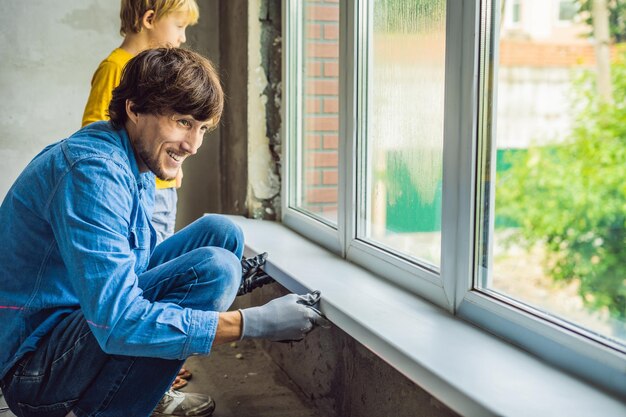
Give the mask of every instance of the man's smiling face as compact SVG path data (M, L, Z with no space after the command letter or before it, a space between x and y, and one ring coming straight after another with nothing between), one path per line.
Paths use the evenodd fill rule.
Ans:
M195 154L202 143L204 134L210 127L210 123L206 121L199 121L188 115L183 115L175 113L167 115L140 114L136 113L132 117L132 125L128 132L134 149L140 171L144 172L151 171L159 178L163 180L170 180L175 179L185 159L190 155Z

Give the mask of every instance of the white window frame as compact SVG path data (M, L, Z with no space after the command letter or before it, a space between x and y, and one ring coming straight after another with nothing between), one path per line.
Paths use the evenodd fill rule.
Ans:
M488 67L487 55L499 52L488 43L492 16L496 20L500 9L493 4L499 0L446 0L446 46L441 261L439 271L434 271L356 239L356 145L363 128L357 116L363 105L362 82L366 77L356 73L365 67L358 62L365 58L359 53L368 23L366 1L340 0L340 130L338 202L338 223L336 227L292 206L298 187L296 164L298 159L297 139L300 134L298 125L301 115L298 86L300 81L298 67L302 62L302 0L283 0L283 141L286 159L283 172L283 194L282 221L287 226L338 255L371 271L443 308L462 319L470 321L557 366L613 393L626 396L626 354L623 347L596 339L588 332L494 293L474 289L476 230L477 169L480 155L478 148L480 137L490 138L495 126L490 120L490 105L495 106L495 93L489 102L490 83L497 78L497 67Z

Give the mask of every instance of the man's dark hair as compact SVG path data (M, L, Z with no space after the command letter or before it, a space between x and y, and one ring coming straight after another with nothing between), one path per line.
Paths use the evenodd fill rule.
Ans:
M132 110L138 113L160 115L175 113L189 115L200 121L211 121L212 126L217 126L222 113L224 97L217 73L209 60L194 52L179 48L159 48L143 51L128 62L123 70L120 85L114 89L108 111L111 122L116 129L122 129L128 117L126 111L126 100L133 101Z

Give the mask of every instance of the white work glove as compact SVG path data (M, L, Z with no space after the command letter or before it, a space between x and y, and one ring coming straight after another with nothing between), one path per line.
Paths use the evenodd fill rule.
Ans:
M242 339L249 338L261 338L273 341L292 341L301 340L315 325L330 326L328 320L323 317L321 313L316 307L321 296L319 290L305 295L290 294L273 300L262 306L249 308L240 310L243 319L242 332Z

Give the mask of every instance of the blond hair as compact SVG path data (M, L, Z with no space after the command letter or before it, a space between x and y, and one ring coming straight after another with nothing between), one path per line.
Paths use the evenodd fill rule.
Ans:
M147 11L152 10L155 12L155 20L158 20L173 12L182 12L187 14L187 25L193 25L197 23L199 16L199 9L196 0L121 0L120 18L121 22L120 32L122 36L131 33L137 33L141 31L142 25L142 19Z

